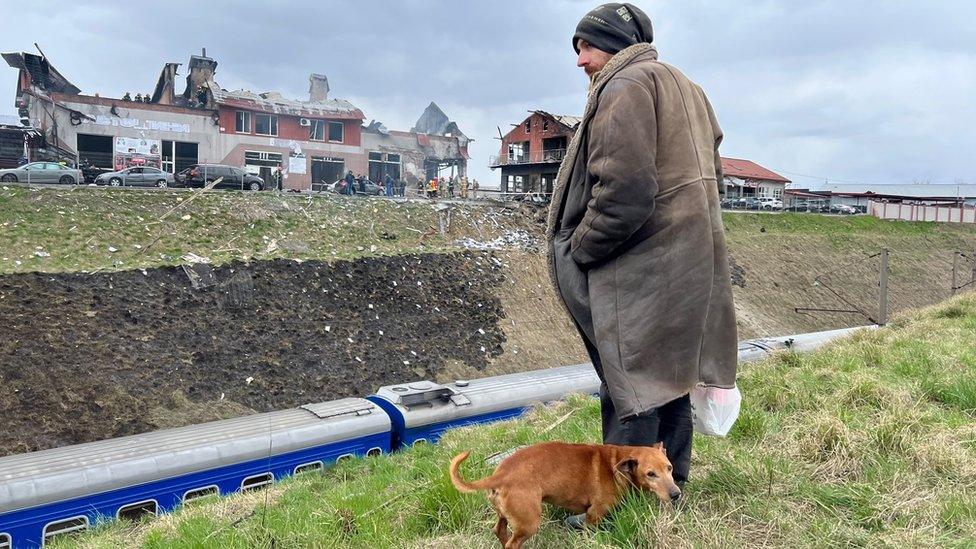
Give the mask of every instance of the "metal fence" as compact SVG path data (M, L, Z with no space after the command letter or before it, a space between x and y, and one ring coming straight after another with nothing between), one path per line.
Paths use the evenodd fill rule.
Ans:
M971 252L955 251L948 257L931 256L927 257L904 253L893 253L887 248L845 261L816 275L811 286L794 308L795 313L815 315L853 315L871 323L886 324L894 312L935 304L959 292L976 289L976 250Z

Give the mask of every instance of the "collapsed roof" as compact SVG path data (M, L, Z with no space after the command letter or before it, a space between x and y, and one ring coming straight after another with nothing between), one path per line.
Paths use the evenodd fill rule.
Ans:
M464 133L460 130L455 122L451 121L435 102L431 102L430 104L424 111L411 131L415 133L422 133L432 135L457 137L466 142L468 139Z
M534 110L529 112L535 113L553 120L565 126L570 130L574 130L578 127L582 120L582 117L554 114L541 110Z
M217 89L212 91L215 101L220 104L257 111L308 117L323 117L353 119L363 120L364 116L361 111L349 102L341 99L328 99L321 101L302 101L285 99L279 92L254 93L247 90L240 90L230 91L222 89Z
M25 72L30 78L31 84L44 91L71 94L80 94L80 89L71 83L53 67L44 56L23 52L0 53L9 66Z

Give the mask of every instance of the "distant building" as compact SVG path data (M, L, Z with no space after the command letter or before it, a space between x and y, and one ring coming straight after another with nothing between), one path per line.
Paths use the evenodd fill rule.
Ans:
M551 194L554 186L556 175L569 143L581 121L579 117L556 115L541 110L532 111L529 116L501 138L501 145L499 154L490 158L489 167L493 170L497 168L501 169L500 189L502 193L518 193L533 192Z
M819 199L828 201L832 204L840 204L860 207L865 210L870 202L899 202L932 205L976 205L976 184L826 184L813 185L807 188L792 187L785 192L790 202Z
M530 115L501 138L499 154L490 158L489 167L493 170L497 168L501 170L500 189L502 193L524 193L529 192L551 194L559 167L569 144L581 121L579 117L552 114L542 110L530 111ZM728 197L767 196L781 198L790 180L749 160L722 157L722 164Z
M787 185L791 184L790 180L750 160L722 157L721 161L726 189L726 197L730 198L759 197L770 197L782 199Z

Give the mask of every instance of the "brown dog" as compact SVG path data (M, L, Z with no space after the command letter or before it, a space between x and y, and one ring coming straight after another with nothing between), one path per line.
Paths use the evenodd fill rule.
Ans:
M619 502L628 488L634 487L655 493L663 502L678 498L681 492L672 478L672 467L660 442L650 447L583 444L548 442L521 449L501 462L490 477L468 483L458 473L459 466L471 453L466 451L453 458L449 470L452 482L459 491L466 493L487 489L487 497L498 514L494 532L505 549L517 549L540 528L543 502L563 507L574 513L586 513L587 524L596 525ZM510 536L509 523L513 529Z

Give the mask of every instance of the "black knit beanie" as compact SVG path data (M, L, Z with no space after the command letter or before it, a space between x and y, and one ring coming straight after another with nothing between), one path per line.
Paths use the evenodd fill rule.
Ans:
M643 11L629 3L608 3L595 8L584 16L579 23L573 37L573 48L579 53L578 40L583 39L596 48L611 54L615 54L629 46L643 42L652 43L653 35L651 20Z

